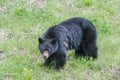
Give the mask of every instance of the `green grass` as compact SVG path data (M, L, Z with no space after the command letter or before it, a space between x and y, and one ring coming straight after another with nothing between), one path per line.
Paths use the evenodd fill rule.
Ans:
M64 0L14 0L16 1L8 0L0 0L0 51L5 51L2 53L0 53L0 79L6 79L5 75L9 75L9 79L14 80L120 80L120 74L119 76L120 70L120 35L120 10L119 5L120 1L118 0ZM39 51L38 48L38 43L37 41L39 36L40 36L45 32L47 28L60 22L69 18L74 17L74 16L78 16L87 18L87 19L91 20L96 27L98 32L98 47L99 49L98 54L98 59L94 61L90 60L88 61L84 59L75 58L74 55L74 51L68 51L67 54L67 62L63 69L61 69L58 71L53 70L53 67L49 68L43 67L42 65L43 61L43 57L41 56Z

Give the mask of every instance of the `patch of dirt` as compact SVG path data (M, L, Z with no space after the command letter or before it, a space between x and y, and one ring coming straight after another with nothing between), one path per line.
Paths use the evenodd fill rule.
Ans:
M7 38L13 40L14 40L15 36L15 33L13 32L9 32L11 33L7 34Z
M62 3L60 4L71 5L76 1L74 0L60 0L58 1Z
M111 68L113 69L108 68L102 71L106 74L106 79L109 80L119 80L120 78L120 68L114 67ZM109 77L108 75L109 73L112 74L112 77Z
M34 64L39 63L37 64L42 63L43 63L44 59L42 55L37 56L39 55L33 55L32 57Z
M120 78L120 68L116 67L111 66L113 67L111 68L112 67L106 68L104 68L97 72L95 73L99 75L99 77L102 76L104 76L104 79L107 80L119 80ZM94 71L93 71L90 69L86 69L85 72L85 76L86 80L90 80L89 77L90 79L93 75L93 72L95 75ZM99 80L99 79L98 78L98 80Z
M0 29L0 42L2 40L6 40L6 36L7 36L4 30L2 29Z
M92 69L87 69L85 72L85 74L86 80L89 80L90 75L92 71L90 70Z
M0 60L5 58L5 56L4 51L0 50Z
M5 74L4 73L3 78L2 80L13 80L13 76L16 76L13 74Z
M36 8L34 7L38 8L42 8L46 7L47 1L48 0L27 0L25 3L26 6L31 7L33 7Z
M17 47L14 47L13 50L14 53L19 53L24 54L25 53L29 53L29 49L23 48L18 49Z
M5 12L7 9L5 6L0 6L0 12Z

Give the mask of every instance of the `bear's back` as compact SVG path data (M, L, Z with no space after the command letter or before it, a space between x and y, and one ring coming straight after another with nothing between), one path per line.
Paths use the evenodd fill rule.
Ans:
M94 30L95 29L91 22L88 20L83 18L77 17L73 17L75 18L71 18L56 25L51 27L46 31L42 37L45 39L51 39L56 38L59 43L64 44L64 41L66 45L67 43L68 47L66 48L70 49L77 48L80 44L85 30L89 28L90 30ZM91 29L92 28L94 29Z

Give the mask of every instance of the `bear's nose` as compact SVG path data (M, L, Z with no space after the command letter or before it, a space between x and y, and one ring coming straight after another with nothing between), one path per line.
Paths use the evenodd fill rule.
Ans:
M49 56L49 52L48 51L44 51L43 54L43 55L46 60Z

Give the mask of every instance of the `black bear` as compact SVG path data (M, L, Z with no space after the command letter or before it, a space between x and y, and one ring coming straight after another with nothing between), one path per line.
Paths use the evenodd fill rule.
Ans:
M39 49L42 54L43 55L45 60L44 61L44 65L47 66L50 64L51 60L54 60L55 62L54 68L57 69L58 69L64 65L66 61L66 50L76 49L75 50L75 55L77 56L86 57L90 58L91 57L94 59L98 58L97 57L97 52L98 50L96 42L97 42L97 33L96 29L92 23L88 20L84 18L78 17L73 17L75 18L71 18L56 25L51 27L44 33L42 37L38 38L39 44Z

